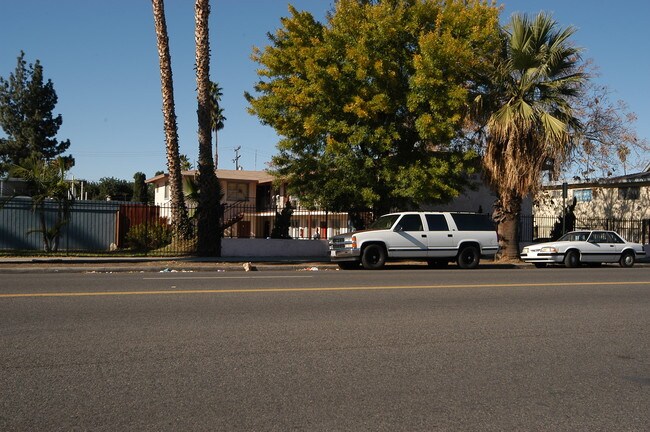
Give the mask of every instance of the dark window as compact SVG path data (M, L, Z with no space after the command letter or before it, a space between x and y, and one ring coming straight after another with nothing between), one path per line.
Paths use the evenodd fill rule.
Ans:
M626 200L635 200L639 199L640 194L640 190L638 186L633 186L631 187L624 187L618 188L618 195L619 199Z
M624 243L624 242L619 236L614 233L610 232L607 233L608 237L608 242L611 243Z
M494 224L488 215L478 214L472 214L452 213L451 215L454 220L459 231L494 231L495 228Z
M611 242L609 240L606 232L593 232L589 240L590 242L599 243L607 243Z
M448 225L444 215L440 214L428 214L425 215L428 225L429 231L449 231Z
M419 214L409 214L402 217L397 225L396 229L399 231L423 231L423 228L421 218Z

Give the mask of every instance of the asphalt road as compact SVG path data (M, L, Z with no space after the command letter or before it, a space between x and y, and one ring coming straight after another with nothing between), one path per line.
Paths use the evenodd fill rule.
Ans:
M383 271L66 274L2 274L0 280L0 431L83 430L107 431L144 430L470 431L533 430L556 431L650 431L650 267L626 269L607 266L594 269L524 269L432 270L406 267Z

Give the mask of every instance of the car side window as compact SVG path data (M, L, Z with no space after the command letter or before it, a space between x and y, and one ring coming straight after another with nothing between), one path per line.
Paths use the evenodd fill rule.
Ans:
M441 214L429 214L425 215L428 226L429 231L449 231L449 227L447 222L445 216Z
M603 232L594 232L592 235L592 241L596 243L608 243L607 233Z
M607 234L606 232L608 239L608 243L624 243L622 239L615 234L610 232L608 232Z
M421 218L419 214L411 214L409 215L405 215L401 218L396 227L397 231L423 231L423 227Z

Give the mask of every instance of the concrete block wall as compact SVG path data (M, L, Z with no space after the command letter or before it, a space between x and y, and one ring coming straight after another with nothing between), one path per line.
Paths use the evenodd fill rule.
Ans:
M244 257L256 258L260 257L323 258L329 257L328 240L322 240L272 239L254 239L224 238L222 241L222 257Z

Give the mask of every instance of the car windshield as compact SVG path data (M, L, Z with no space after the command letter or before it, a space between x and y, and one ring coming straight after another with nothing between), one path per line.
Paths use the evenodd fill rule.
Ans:
M589 236L590 232L569 232L560 238L558 241L586 241Z
M375 221L371 225L370 223L369 229L380 230L386 229L390 229L394 224L400 215L396 214L391 215L386 215L382 216Z

